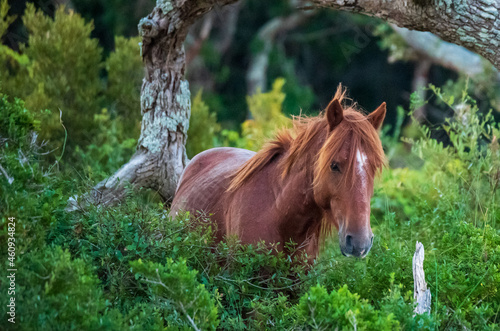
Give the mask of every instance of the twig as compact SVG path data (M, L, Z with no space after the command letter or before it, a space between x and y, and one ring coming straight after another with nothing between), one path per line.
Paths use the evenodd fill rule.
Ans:
M2 172L7 179L7 180L10 186L14 180L14 178L9 176L5 169L0 165L0 171L2 171Z

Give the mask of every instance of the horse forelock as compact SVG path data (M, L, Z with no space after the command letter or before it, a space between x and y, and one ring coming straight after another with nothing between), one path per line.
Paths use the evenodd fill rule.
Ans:
M344 119L330 134L319 151L316 159L314 185L325 179L330 170L331 163L335 161L343 147L348 143L347 156L347 164L346 168L342 169L342 185L347 186L356 184L355 178L358 174L357 165L360 153L364 153L366 174L371 181L386 164L386 159L379 136L377 132L369 121L367 117L354 108L348 108L344 110Z

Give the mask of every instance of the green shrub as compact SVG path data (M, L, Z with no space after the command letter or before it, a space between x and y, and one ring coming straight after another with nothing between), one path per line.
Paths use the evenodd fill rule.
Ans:
M116 113L119 121L123 123L129 138L138 137L140 130L141 113L140 98L140 93L142 81L144 77L144 70L139 47L140 37L126 38L119 36L115 38L115 49L109 55L105 62L105 67L108 74L107 81L107 88L105 91L106 103L111 111Z
M389 169L383 175L374 199L375 217L381 212L384 222L375 226L380 238L375 240L373 252L377 255L377 244L387 247L385 257L396 254L413 246L416 239L422 241L426 248L425 271L433 297L433 316L442 328L472 328L485 329L498 327L499 294L500 284L497 277L500 266L498 259L499 221L500 217L498 184L500 169L500 156L497 138L500 133L499 127L490 114L481 114L474 102L464 91L458 99L431 85L430 89L436 97L436 102L454 111L454 116L446 120L442 128L449 138L448 142L439 142L432 138L433 131L440 129L419 126L420 138L404 139L412 145L412 152L422 160L422 165L418 170L402 169ZM390 268L383 263L378 267L382 270ZM404 285L405 279L399 279Z
M136 150L137 138L130 134L132 132L126 129L126 124L120 119L122 117L112 116L105 107L100 114L94 115L94 126L96 129L96 134L91 138L91 142L86 146L81 148L77 146L73 154L77 164L77 169L85 172L89 180L98 181L102 180L113 173L120 166L128 162Z
M93 28L92 23L87 23L76 13L67 10L62 6L57 9L54 19L47 16L40 10L36 10L33 4L29 3L23 16L23 22L29 33L28 45L21 46L21 52L29 58L29 62L26 67L29 76L23 72L19 73L24 80L20 90L10 90L6 93L25 99L28 108L35 111L49 109L50 111L40 116L43 126L42 137L60 145L64 141L65 131L60 123L60 111L66 130L70 133L68 137L70 146L87 142L94 132L91 122L93 117L99 110L99 92L101 88L99 73L102 67L101 61L102 51L96 39L89 38Z
M0 95L0 136L6 141L2 141L2 147L13 148L22 146L26 143L25 139L34 131L39 129L40 123L34 118L33 114L24 107L24 102L17 98L10 102L6 95Z
M142 282L146 283L153 301L159 306L165 309L164 315L168 325L175 325L181 327L189 326L195 329L202 330L215 330L219 323L217 316L217 309L215 305L215 301L206 289L204 285L199 283L196 278L198 272L187 267L185 259L175 263L172 259L168 259L166 265L151 262L143 263L140 259L131 263L132 271L136 273L136 278L140 278Z
M40 161L46 147L41 146L37 137L37 131L40 125L31 112L24 107L24 102L16 98L11 103L5 95L0 95L0 165L2 169L0 177L0 213L2 217L0 223L0 237L4 240L7 232L7 217L16 217L19 221L17 229L22 234L17 240L18 249L34 249L44 243L46 231L56 222L57 217L64 218L62 211L65 205L63 190L65 186L54 175L55 171L54 164L45 168Z
M278 329L283 330L288 329L292 329L298 325L296 325L297 315L297 306L290 299L290 297L282 293L278 293L277 296L273 296L270 298L264 300L257 297L252 301L253 315L249 329L267 330L268 329Z
M365 330L389 330L396 329L399 324L391 313L385 315L376 310L365 300L361 300L358 294L352 294L345 286L336 291L332 291L329 295L327 290L321 286L314 286L305 295L301 297L298 309L298 316L300 323L306 325L308 329L319 330L331 330L335 329L346 330L356 329Z
M18 265L22 267L16 275L16 285L18 289L16 296L16 324L23 330L121 330L124 322L120 313L114 309L109 309L100 286L98 277L94 273L92 268L83 259L72 259L69 251L64 251L59 247L45 247L41 250L19 254ZM10 328L13 324L7 323ZM1 294L6 297L6 292Z
M436 248L429 254L429 259L425 266L428 271L429 284L433 292L434 298L434 311L439 315L442 326L446 328L495 329L498 325L499 320L498 313L500 309L500 237L497 232L488 225L483 228L477 228L473 224L457 220L457 225L441 235L442 239L436 244Z
M108 300L114 304L122 308L125 314L130 307L130 302L146 298L145 292L138 287L134 274L130 272L130 262L140 259L150 262L165 262L168 258L176 260L184 258L191 262L190 267L199 267L204 256L210 262L211 256L206 254L212 239L210 229L194 228L188 217L179 217L174 221L170 221L162 206L149 201L147 196L142 198L127 199L122 205L104 210L97 208L90 209L83 215L74 217L60 222L57 228L50 233L51 243L65 246L77 256L87 257L93 261L102 282L107 290ZM198 245L205 242L207 246Z
M138 303L151 305L148 292L134 276L134 272L130 272L130 262L140 259L146 263L164 263L169 260L176 261L185 260L188 268L198 270L196 278L216 300L222 329L246 329L245 323L253 322L251 312L255 309L254 304L267 305L267 300L273 300L280 290L292 295L302 282L305 270L299 263L292 264L292 260L282 253L278 253L262 244L243 246L235 240L214 244L213 233L214 229L203 220L191 219L189 215L180 215L173 219L168 217L162 206L132 196L119 206L105 209L91 208L82 215L77 215L60 222L49 235L50 243L65 246L78 257L84 257L91 260L104 287L106 299L124 315L130 315ZM166 323L173 323L165 314L157 312L160 319ZM142 319L137 318L138 324Z
M282 105L285 99L285 95L282 90L286 80L278 78L274 82L271 91L265 93L259 92L251 96L247 96L247 102L252 118L246 121L242 125L242 135L245 139L247 145L242 147L252 150L259 150L263 144L267 139L272 138L272 134L278 129L291 126L291 121L282 112Z
M42 139L48 141L50 149L57 150L57 154L51 154L51 160L62 154L65 160L77 157L71 162L78 164L82 158L87 159L85 163L99 173L115 170L130 154L132 139L137 139L140 131L140 88L143 76L143 67L138 45L139 37L132 38L116 37L115 42L115 49L103 63L101 50L96 39L91 38L93 27L92 22L88 23L79 15L60 6L52 19L40 10L36 10L33 4L28 4L23 17L23 22L28 32L28 43L21 46L20 53L16 52L6 46L0 46L0 82L2 91L10 96L22 98L40 124L38 133ZM6 1L3 0L0 14L2 28L12 23L12 19L7 16ZM111 150L114 155L106 157Z
M425 161L422 171L429 176L439 196L437 200L442 205L455 205L463 214L464 219L479 227L483 227L488 224L497 228L497 221L500 217L500 209L498 203L500 196L499 184L500 180L500 151L498 147L498 138L500 134L500 127L494 120L491 113L484 115L479 112L474 100L469 97L464 91L461 98L457 100L452 96L444 95L440 89L431 85L431 89L436 96L438 101L445 104L454 111L454 117L447 120L442 127L450 139L448 146L431 138L431 129L425 126L421 127L423 138L416 140L408 139L407 143L412 143L413 152ZM446 211L449 207L439 209Z
M216 137L220 130L220 125L217 123L216 114L210 112L208 106L202 101L202 91L200 90L196 95L192 101L190 124L188 132L188 137L186 145L186 151L189 158L193 157L197 154L203 151L211 148L216 145Z

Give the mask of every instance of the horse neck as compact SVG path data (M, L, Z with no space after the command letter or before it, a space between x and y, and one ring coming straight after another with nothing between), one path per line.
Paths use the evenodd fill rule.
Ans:
M314 177L314 167L316 160L316 156L318 148L313 148L304 155L299 162L294 162L288 173L282 180L279 186L279 192L276 203L278 209L286 211L287 216L294 220L294 222L290 222L287 226L302 228L315 220L320 221L322 212L320 208L317 204L314 199L313 183ZM282 176L278 169L281 167L276 167L276 176ZM286 153L281 161L286 163Z

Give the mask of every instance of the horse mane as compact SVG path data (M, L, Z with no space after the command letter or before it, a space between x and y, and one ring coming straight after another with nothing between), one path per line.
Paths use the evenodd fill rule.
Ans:
M356 155L358 149L362 148L369 161L369 175L374 176L385 163L385 157L378 134L356 103L345 105L346 98L346 91L340 83L332 100L337 99L343 105L344 119L330 134L327 121L324 115L324 111L315 117L297 116L292 117L293 124L292 128L279 131L275 138L264 144L263 148L237 170L230 182L227 191L233 191L240 187L279 156L283 156L280 161L281 178L285 178L289 174L292 167L300 162L310 162L311 151L317 151L315 165L315 176L314 186L329 170L333 155L337 154L345 141L352 140L348 157L348 168L344 170L344 183L354 183Z

